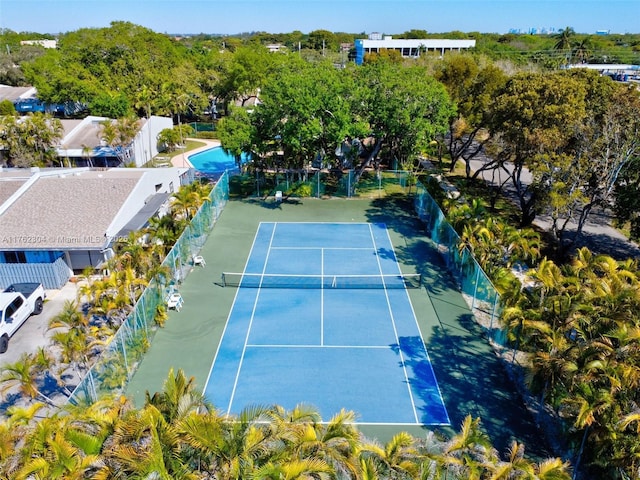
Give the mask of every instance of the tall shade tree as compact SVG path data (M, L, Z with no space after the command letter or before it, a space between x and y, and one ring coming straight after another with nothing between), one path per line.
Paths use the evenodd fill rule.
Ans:
M228 115L221 119L217 125L217 133L222 147L226 153L232 155L235 159L237 164L240 165L243 153L251 153L252 147L252 139L253 137L250 115L245 108L239 107L231 107Z
M9 166L22 167L40 166L44 167L56 165L57 155L55 148L63 137L63 128L59 119L53 118L50 114L35 113L24 117L4 116L0 118L0 142L6 151Z
M159 93L163 84L171 81L174 69L188 60L178 45L167 36L128 22L116 21L106 28L85 28L59 35L58 49L48 50L44 55L24 64L25 77L37 88L39 98L47 102L62 103L69 101L83 102L88 105L104 106L104 100L97 103L98 99L125 97L128 105L137 105L139 93L143 87ZM151 103L152 113L160 111L162 106L160 101Z
M476 58L469 55L449 55L443 60L441 69L436 72L436 78L445 85L450 96L457 106L456 114L449 119L449 129L445 139L451 160L451 171L453 171L458 161L463 159L465 166L465 173L468 179L472 176L471 167L471 161L482 149L488 138L488 120L492 111L491 107L496 94L506 83L507 77L499 68L491 64L481 66ZM474 173L475 177L480 174L479 170Z
M266 48L260 45L253 45L239 48L231 55L227 53L221 66L220 78L215 87L215 93L217 98L224 103L226 109L237 100L244 107L249 100L257 98L266 79L272 72L273 65L275 65L275 59Z
M375 138L390 164L395 161L400 165L412 163L438 135L447 131L450 118L455 114L455 108L442 84L428 75L425 69L419 66L398 66L382 60L357 69L356 76L360 98L354 111L354 116L359 116L369 123L371 135Z
M564 153L570 149L575 133L580 127L587 115L586 102L586 85L569 74L562 73L546 74L534 74L528 73L516 75L508 81L503 91L495 100L491 125L497 168L503 168L509 175L518 200L521 212L521 225L525 226L530 225L538 213L552 183L548 175L548 171L553 171L546 161L549 155ZM528 170L534 179L528 183L522 174Z
M253 141L256 153L263 154L280 150L284 152L285 166L299 169L304 167L318 154L323 155L334 151L346 137L359 137L365 131L362 122L352 115L351 100L353 96L352 86L348 76L327 63L311 64L299 60L292 62L282 70L278 78L273 78L266 84L262 94L262 100L253 113L251 119L256 137Z

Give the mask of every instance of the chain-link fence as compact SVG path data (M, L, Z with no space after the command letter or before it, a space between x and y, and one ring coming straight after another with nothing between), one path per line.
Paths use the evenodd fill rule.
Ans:
M331 197L340 197L345 198L358 197L377 198L389 193L407 193L406 189L411 186L412 181L415 177L404 172L396 171L366 170L360 173L355 170L330 170L305 169L292 171L266 171L260 170L231 177L231 195L241 197L254 196L266 198L274 195L276 191L281 191L287 197L310 197L314 198Z
M447 221L437 202L432 198L423 184L417 181L414 202L414 207L419 217L425 224L427 233L440 253L448 269L460 286L463 295L478 322L485 330L493 342L504 347L508 347L507 332L500 325L500 296L490 280L468 249L462 245L462 241L457 233Z
M168 274L160 274L153 279L139 298L132 310L107 347L70 396L69 401L74 404L89 404L106 395L122 391L136 370L145 353L148 349L156 330L155 318L159 307L165 305L165 299L171 286L182 281L193 264L193 257L199 252L220 215L228 199L229 193L228 175L224 174L210 193L208 200L203 204L168 254L162 264Z

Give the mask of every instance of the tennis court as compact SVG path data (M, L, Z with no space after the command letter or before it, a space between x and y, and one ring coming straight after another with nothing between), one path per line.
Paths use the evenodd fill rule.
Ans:
M301 403L315 406L326 421L343 408L357 413L359 425L449 425L449 419L407 290L422 287L421 275L402 273L386 226L380 223L262 222L258 227L243 272L223 274L219 285L236 289L234 301L204 389L205 395L219 410L228 414L237 414L249 405L278 405L291 409Z

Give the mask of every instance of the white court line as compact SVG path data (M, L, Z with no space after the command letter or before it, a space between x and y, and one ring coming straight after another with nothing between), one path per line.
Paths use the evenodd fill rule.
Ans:
M419 417L411 389L409 378L406 367L404 356L400 347L400 343L394 317L393 311L389 297L388 291L385 284L384 291L387 302L389 313L390 314L396 342L398 346L398 352L402 364L408 392L415 418L417 424L419 421ZM372 242L374 246L374 249L377 253L375 238L370 224L370 230ZM380 261L380 257L376 254L377 263L381 275L384 275ZM392 249L393 251L393 244L391 244ZM394 257L395 259L395 252Z
M306 344L283 344L285 345L277 344L247 344L246 347L257 348L315 348L338 349L384 349L388 350L390 348L389 345L366 346L364 345L328 345Z
M370 225L370 222L321 222L315 221L311 222L311 221L304 222L304 221L300 222L288 221L281 221L277 222L264 222L267 223L292 224L307 224L330 225ZM382 224L380 223L374 223L377 224Z
M316 250L320 249L325 250L371 250L371 247L312 247L314 246L307 247L285 246L274 246L270 248L273 250Z
M324 343L324 281L321 285L321 290L320 294L321 296L320 317L321 315L320 322L320 326L321 330L320 335L320 345L322 346ZM321 274L323 279L324 273L324 249L321 249Z
M227 410L227 415L229 415L238 384L240 373L243 363L248 341L256 311L258 301L260 294L260 288L258 288L246 334L244 344L235 379ZM271 245L276 232L277 222L274 226L265 258L262 272L263 276L265 273L270 251Z
M205 384L203 390L203 395L205 394L208 386L219 351L226 333L227 328L229 324L229 320L234 310L235 304L240 291L239 287L235 293L231 308L229 311L223 330L222 334L218 343ZM243 269L243 273L246 272L247 267L249 262L251 258L251 253L256 243L260 229L261 222L259 226L254 235L251 247L250 252L245 262Z
M450 425L450 418L448 415L448 411L445 404L443 395L436 377L432 362L431 362L428 350L426 347L422 334L413 305L411 301L408 289L405 289L406 296L412 311L414 320L417 328L420 333L420 337L421 341L426 357L428 361L432 376L436 383L436 387L442 403L448 423ZM396 262L400 274L402 274L399 263L397 259L389 233L389 229L386 229L387 236L392 247L393 258ZM427 291L424 292L429 295Z

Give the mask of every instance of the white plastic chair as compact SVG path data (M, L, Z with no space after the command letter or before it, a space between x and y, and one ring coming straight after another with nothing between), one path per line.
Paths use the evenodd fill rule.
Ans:
M199 255L195 255L194 257L193 255L193 262L194 266L202 266L202 267L206 266L206 262L203 256Z
M283 198L283 194L282 191L276 191L275 195L275 199L277 203L282 202Z
M174 309L179 312L183 305L183 299L182 297L179 293L175 292L170 295L170 296L167 302L167 308L170 309Z

